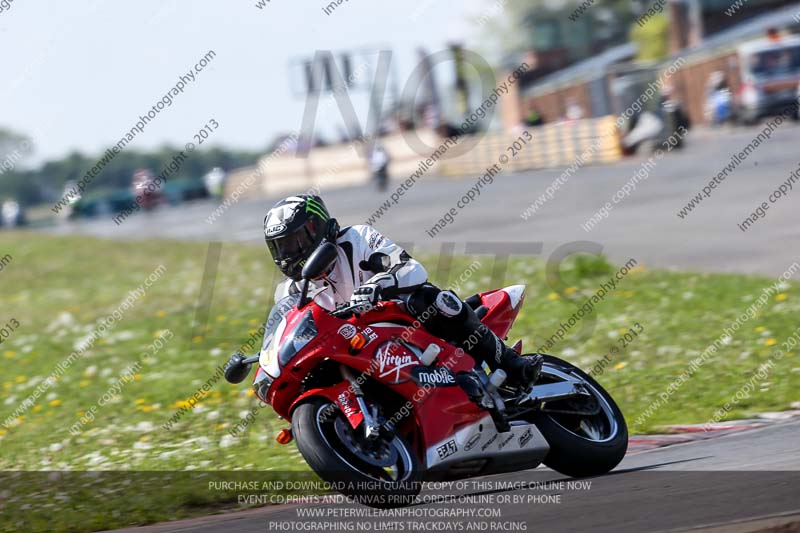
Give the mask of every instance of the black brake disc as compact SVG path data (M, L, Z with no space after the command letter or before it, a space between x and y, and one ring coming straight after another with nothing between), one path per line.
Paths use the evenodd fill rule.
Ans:
M368 440L363 435L359 435L358 427L355 431L349 424L344 421L342 417L337 417L334 422L334 429L341 442L345 445L348 451L362 461L370 465L381 468L385 468L393 466L397 463L399 456L396 446L383 435L373 440Z

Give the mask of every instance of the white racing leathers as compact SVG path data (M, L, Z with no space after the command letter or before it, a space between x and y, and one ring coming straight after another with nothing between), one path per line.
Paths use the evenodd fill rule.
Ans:
M342 229L337 236L338 257L331 271L317 280L309 283L309 294L317 304L328 310L333 310L339 305L348 304L356 288L368 282L371 277L382 272L387 272L393 275L397 281L396 288L398 292L408 293L423 285L427 279L427 272L421 264L409 256L403 249L369 225L356 225ZM278 285L275 294L275 301L300 290L299 283L287 278Z
M493 370L502 366L508 373L510 381L528 383L535 381L541 361L541 356L536 360L520 357L480 321L474 310L460 300L456 294L448 290L442 291L427 281L427 273L422 265L411 257L400 247L368 225L356 225L342 230L337 236L338 258L330 272L309 284L309 294L317 304L328 310L334 310L337 306L350 303L355 289L369 282L373 276L385 277L387 272L395 277L396 281L391 291L403 299L409 312L418 319L431 333L460 346L478 360L486 362ZM275 293L276 301L290 294L301 291L298 283L288 279L279 285ZM385 286L378 278L373 283ZM386 298L394 295L382 293Z

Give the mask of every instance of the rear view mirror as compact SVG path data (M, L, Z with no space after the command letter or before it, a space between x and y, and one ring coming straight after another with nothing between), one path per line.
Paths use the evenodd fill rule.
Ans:
M338 252L335 244L328 242L323 242L311 255L303 267L302 274L303 281L300 298L297 305L298 309L304 307L308 301L307 296L308 292L309 280L314 279L326 272L337 258Z
M302 277L305 279L314 279L326 272L336 259L338 254L336 245L329 242L323 242L312 254L306 262L302 270Z

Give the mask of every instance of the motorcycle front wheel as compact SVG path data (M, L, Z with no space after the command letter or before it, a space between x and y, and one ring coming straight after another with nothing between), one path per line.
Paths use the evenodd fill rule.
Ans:
M604 474L616 467L624 458L628 444L628 430L623 414L611 396L589 375L570 363L546 354L538 384L562 381L567 377L577 378L585 382L590 397L573 398L545 404L540 411L530 417L550 445L550 450L543 462L547 466L562 474L574 477L584 477Z
M365 505L378 508L388 508L403 507L414 503L421 489L422 477L422 467L418 459L406 442L397 435L382 435L373 440L367 440L361 426L354 430L337 406L325 398L312 398L296 408L292 416L292 430L300 453L312 469L335 490Z

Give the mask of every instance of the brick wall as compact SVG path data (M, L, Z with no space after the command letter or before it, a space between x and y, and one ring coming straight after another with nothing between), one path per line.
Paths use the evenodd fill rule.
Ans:
M586 83L580 83L580 84L560 89L547 93L527 98L522 104L523 110L523 117L527 115L531 109L535 107L544 118L545 123L557 122L565 117L567 104L572 98L581 106L584 111L584 117L590 117L593 115L590 102L588 84Z
M705 123L704 113L706 84L712 72L719 70L726 73L729 86L734 93L738 90L741 82L737 65L735 51L685 65L673 76L674 85L683 102L686 111L693 125Z

